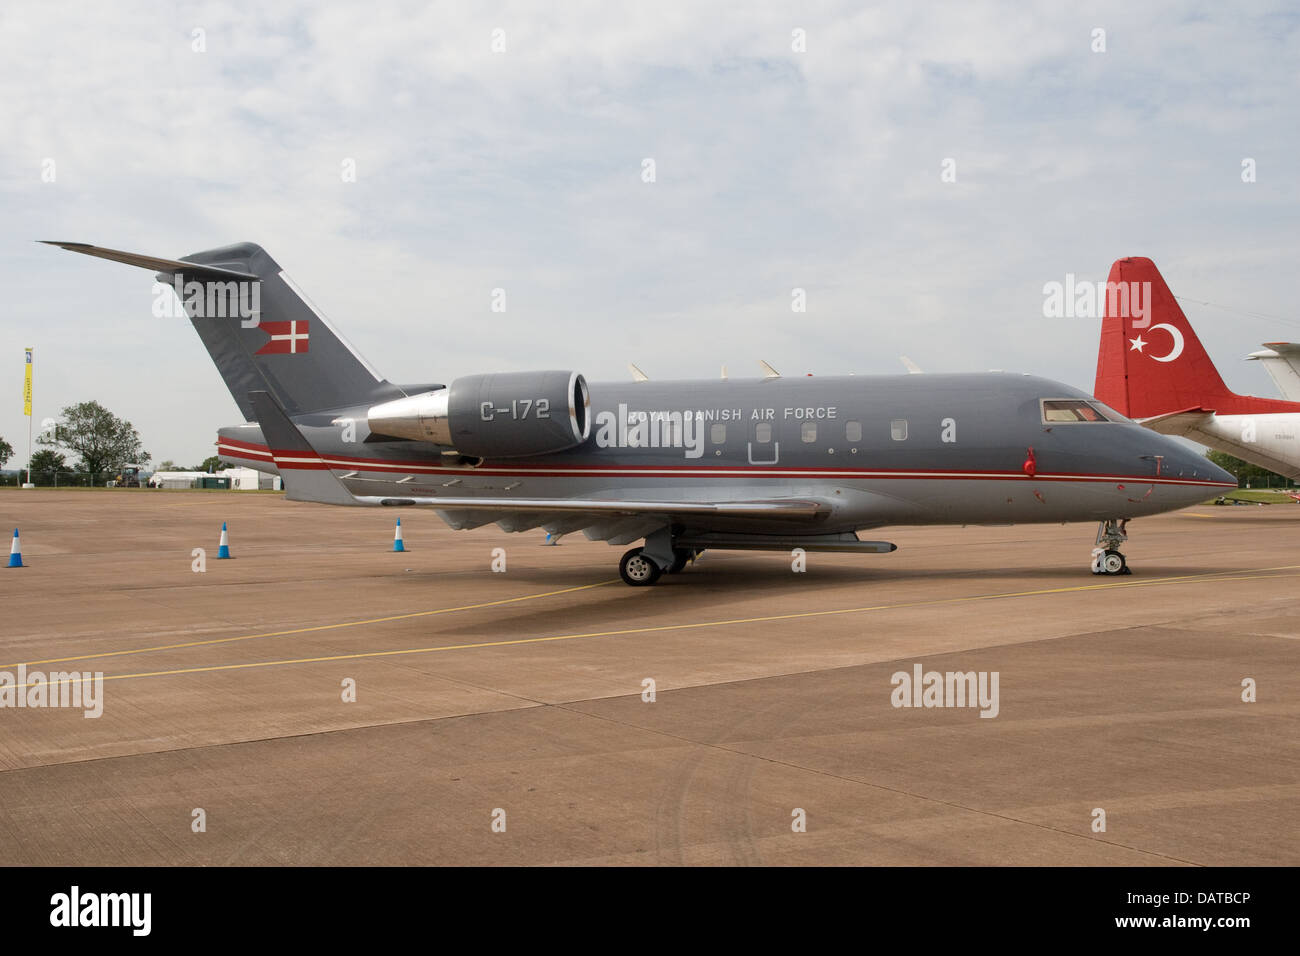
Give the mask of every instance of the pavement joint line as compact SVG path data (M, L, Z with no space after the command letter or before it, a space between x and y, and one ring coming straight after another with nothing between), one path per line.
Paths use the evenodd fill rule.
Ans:
M102 675L104 681L258 668L262 667L392 657L448 651L537 644L576 639L609 637L810 618L888 610L900 610L1053 594L1154 586L1163 584L1220 583L1278 576L1269 572L1300 570L1300 565L1188 575L1156 579L1005 592L912 602L791 613L756 617L653 626L472 643L361 652L306 658L248 662L125 674ZM333 629L435 614L440 611L429 611L367 621L318 626L283 633L295 633ZM57 681L62 684L86 683L95 677L80 677ZM609 581L570 589L580 590L603 586ZM12 685L16 688L47 683L42 681ZM490 603L507 603L518 598Z
M97 653L0 665L0 668L12 668L145 653L219 644L361 626L498 606L595 588L614 583L614 579L547 592L542 592L476 604L422 611L365 620L344 622L248 635L244 635L124 650L108 651Z

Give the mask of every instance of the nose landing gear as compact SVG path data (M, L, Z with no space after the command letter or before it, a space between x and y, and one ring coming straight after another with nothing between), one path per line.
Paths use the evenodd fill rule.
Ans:
M1100 523L1096 539L1096 546L1092 552L1091 570L1094 575L1126 575L1132 573L1127 564L1126 558L1119 550L1120 545L1127 540L1126 527L1129 519L1109 519Z

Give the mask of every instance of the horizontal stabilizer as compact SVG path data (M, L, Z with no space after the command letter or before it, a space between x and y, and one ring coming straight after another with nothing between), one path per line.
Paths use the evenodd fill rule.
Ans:
M250 272L152 256L95 246L88 243L40 240L40 242L83 254L152 270L159 273L174 274L178 273L199 278L257 280L258 276Z
M1146 427L1163 434L1182 434L1190 429L1202 426L1210 422L1215 414L1213 410L1197 407L1143 419L1138 422Z

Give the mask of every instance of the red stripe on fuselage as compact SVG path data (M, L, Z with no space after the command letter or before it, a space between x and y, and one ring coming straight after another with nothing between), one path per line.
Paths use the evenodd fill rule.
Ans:
M344 469L405 474L513 476L567 478L610 476L659 478L703 477L720 478L838 478L851 480L882 479L937 479L1107 482L1235 488L1235 484L1196 479L1127 475L1109 475L1077 472L1039 473L1032 478L1018 471L997 472L930 469L902 469L830 468L810 466L784 468L768 465L736 466L660 465L652 466L620 465L587 465L569 466L550 464L508 467L449 467L439 464L338 456L315 459L307 463L307 454L293 451L270 451L264 446L223 438L218 443L231 445L232 449L274 459L277 466L293 469ZM304 461L282 463L280 457Z

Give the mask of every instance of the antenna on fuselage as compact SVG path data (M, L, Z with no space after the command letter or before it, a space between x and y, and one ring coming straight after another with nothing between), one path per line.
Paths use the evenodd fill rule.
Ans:
M724 363L721 367L721 380L726 381L728 378L728 372L727 367Z
M628 368L633 377L633 380L638 382L649 381L649 376L644 373L640 368L633 363L629 362L628 364Z
M901 363L905 368L909 374L923 374L923 370L912 360L906 356L900 356L899 359Z
M759 364L765 374L762 376L766 379L780 378L781 376L770 364L765 361L760 359Z

